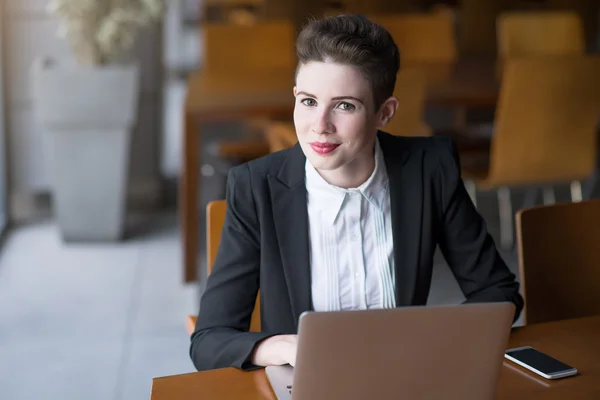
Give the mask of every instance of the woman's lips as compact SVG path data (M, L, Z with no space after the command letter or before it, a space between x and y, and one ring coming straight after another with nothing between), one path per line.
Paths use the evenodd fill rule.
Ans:
M313 143L309 143L312 149L318 154L323 155L328 154L332 152L338 147L339 147L339 144L330 143L324 142L311 142Z

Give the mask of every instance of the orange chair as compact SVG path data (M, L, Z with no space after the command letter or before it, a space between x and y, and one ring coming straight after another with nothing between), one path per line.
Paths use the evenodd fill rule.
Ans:
M576 56L585 54L585 41L582 21L576 13L567 11L547 11L525 12L513 11L502 13L497 20L497 35L498 51L497 72L498 78L502 78L505 62L510 59L524 57L555 56Z
M399 104L398 110L393 118L383 130L397 136L431 136L431 130L423 120L427 91L427 83L425 75L420 69L402 68L397 77L394 96L398 98Z
M583 55L585 51L585 41L582 22L579 16L575 12L542 11L540 12L509 12L503 13L498 17L497 24L498 36L497 34L499 55L501 59L508 59L518 57Z
M390 33L400 50L402 62L407 64L416 63L454 63L458 56L453 17L449 13L433 12L429 13L376 14L368 16L374 21L386 28Z
M600 25L600 20L598 17L598 0L546 0L549 9L559 11L567 10L576 12L582 20L585 38L586 43L593 43L598 36L598 29Z
M506 66L493 129L489 158L479 165L469 162L469 155L461 155L463 175L475 200L475 187L484 190L497 190L500 213L501 241L504 248L512 248L514 216L511 203L510 187L539 187L551 190L544 194L546 203L553 203L551 185L570 182L572 201L581 201L585 196L580 182L592 176L596 162L596 126L600 113L600 82L597 78L600 67L600 57L575 57L542 57L509 59Z
M211 272L217 253L220 243L222 228L224 224L226 211L226 200L213 201L208 203L207 208L207 265L208 275ZM260 332L260 293L257 297L254 311L251 318L250 332ZM196 325L196 316L188 316L186 323L186 328L189 334L193 333Z

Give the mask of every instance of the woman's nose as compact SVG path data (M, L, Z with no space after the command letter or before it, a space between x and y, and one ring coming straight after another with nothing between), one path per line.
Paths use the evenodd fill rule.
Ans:
M326 110L321 112L318 112L315 116L315 120L313 121L313 125L312 129L315 133L319 134L330 133L331 131L331 123L329 114Z

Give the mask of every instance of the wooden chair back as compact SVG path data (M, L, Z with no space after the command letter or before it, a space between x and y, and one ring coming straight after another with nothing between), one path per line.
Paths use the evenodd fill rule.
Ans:
M497 34L499 55L502 60L518 57L580 55L585 54L585 42L582 22L580 18L575 12L563 11L542 11L538 12L512 12L502 13L497 19Z
M221 234L225 220L226 212L226 200L215 200L217 201L212 201L207 204L206 222L207 230L206 240L207 268L208 275L210 274L216 258L220 244Z
M517 233L520 274L525 302L524 316L527 324L533 324L596 315L600 315L600 252L597 247L600 242L600 201L596 199L577 203L568 203L537 207L518 211L517 216Z
M594 43L598 37L598 30L600 26L600 19L598 15L598 7L599 5L598 0L545 0L549 9L559 11L567 10L577 13L581 19L583 26L585 41L587 43Z
M600 56L576 57L546 57L508 60L498 102L494 131L491 143L489 173L483 184L496 187L506 185L555 183L586 179L593 171L596 161L596 127L600 114L600 80L597 75L600 70Z
M210 201L207 206L207 246L206 250L207 254L207 266L208 274L210 274L219 248L221 238L221 234L224 223L227 208L225 200ZM257 297L254 311L251 318L250 331L253 332L260 332L260 293Z
M401 68L397 78L394 95L399 101L399 107L394 117L384 129L385 131L398 136L429 136L430 132L426 130L423 120L423 115L425 107L427 91L427 84L425 74L419 69Z
M377 14L371 15L370 18L387 29L400 49L402 63L451 63L457 60L457 48L453 17L446 13L432 12L430 13Z
M204 57L205 59L203 67L206 71L222 74L235 74L249 71L272 70L293 70L296 62L295 49L295 30L292 23L288 21L263 21L255 24L243 25L220 23L209 23L204 25L203 30Z

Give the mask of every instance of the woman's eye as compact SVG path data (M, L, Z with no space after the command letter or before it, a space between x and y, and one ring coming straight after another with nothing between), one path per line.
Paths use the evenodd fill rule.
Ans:
M316 103L315 100L310 98L306 98L306 99L301 100L301 103L307 106L313 107Z
M355 107L353 104L346 102L341 102L338 107L343 110L350 111L355 109Z

